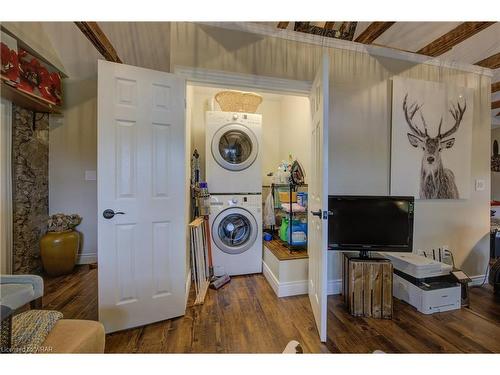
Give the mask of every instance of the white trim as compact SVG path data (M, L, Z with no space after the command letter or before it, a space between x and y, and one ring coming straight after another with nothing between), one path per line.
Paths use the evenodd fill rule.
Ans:
M285 79L273 77L238 73L200 68L181 66L174 66L174 73L184 78L189 82L201 85L214 86L223 86L237 88L243 88L241 87L256 89L267 92L277 92L305 96L309 97L311 88L312 82L296 80Z
M308 293L308 280L303 280L299 281L295 281L287 282L280 283L279 297L293 296L298 295L307 295Z
M277 296L279 297L279 282L278 280L271 270L263 260L262 265L263 263L263 274L266 279L269 283L271 287L274 291Z
M332 280L328 280L327 289L327 295L336 295L341 294L342 286L342 279L336 279Z
M299 295L306 295L308 292L308 280L293 281L280 283L272 271L263 260L263 274L266 279L278 297L285 297Z
M81 265L97 263L97 253L95 252L89 253L85 252L83 252L79 254L78 255L76 264Z
M485 276L484 274L482 275L470 276L471 281L472 280L469 284L469 286L480 286L483 282L485 280ZM486 278L485 284L488 284L488 280Z
M492 77L494 72L490 69L462 62L446 60L442 60L410 52L402 51L386 47L369 45L348 41L284 29L280 29L265 25L249 22L203 22L202 24L226 29L239 31L279 38L304 43L318 45L324 47L341 49L364 53L372 55L396 59L416 63L464 71Z
M12 103L2 98L0 107L4 109L0 114L0 181L2 185L0 188L0 242L0 263L4 258L6 264L1 266L0 273L12 274L12 250L13 246L12 239L12 225L13 221L12 202L12 164L11 159L12 147Z

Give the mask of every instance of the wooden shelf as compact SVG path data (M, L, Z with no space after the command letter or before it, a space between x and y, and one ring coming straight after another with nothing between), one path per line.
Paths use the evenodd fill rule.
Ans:
M37 112L57 114L61 114L61 107L55 105L48 102L43 99L22 91L15 88L10 85L2 78L0 90L1 96L15 104L27 109L32 110Z
M270 241L263 241L263 245L272 252L277 259L281 261L287 260L302 259L308 259L307 248L308 247L304 247L302 251L290 251L289 247L285 243L280 240L274 238Z

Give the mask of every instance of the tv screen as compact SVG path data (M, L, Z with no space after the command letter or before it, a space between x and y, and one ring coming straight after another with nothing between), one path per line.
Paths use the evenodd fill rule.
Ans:
M413 223L414 197L340 196L329 196L329 210L331 214L328 223L328 238L329 248L333 250L364 250L404 252L411 252L413 240Z

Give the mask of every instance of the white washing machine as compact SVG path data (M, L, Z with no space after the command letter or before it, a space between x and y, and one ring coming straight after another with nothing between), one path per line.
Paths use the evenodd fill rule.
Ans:
M209 220L211 231L212 255L215 276L219 276L225 273L232 275L262 273L262 198L260 194L249 195L245 194L235 195L211 195L211 212Z
M215 111L208 111L206 115L206 178L210 192L226 194L237 193L262 193L261 142L262 115L257 114L238 113Z

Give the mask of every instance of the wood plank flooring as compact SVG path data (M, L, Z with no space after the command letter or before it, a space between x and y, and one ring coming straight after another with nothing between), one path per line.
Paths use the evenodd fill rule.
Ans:
M341 296L330 296L328 303L328 320L327 324L328 336L327 346L332 352L367 353L379 350L389 353L500 353L500 296L494 296L491 286L485 286L481 288L471 288L471 307L453 311L429 315L420 314L414 307L394 298L394 315L392 320L384 320L354 317L349 314L343 304Z
M291 339L301 342L306 353L368 353L377 349L393 353L462 353L500 353L500 297L494 296L490 287L471 288L471 308L427 316L418 313L413 307L394 299L394 320L384 320L351 317L343 305L341 296L330 296L328 300L328 340L326 344L320 343L307 295L278 299L262 275L232 277L231 282L218 291L209 290L205 304L200 306L191 306L195 295L191 293L186 316L107 335L106 342L106 352L111 353L279 353ZM81 265L72 275L55 278L45 278L44 308L62 311L66 318L97 319L97 270Z

